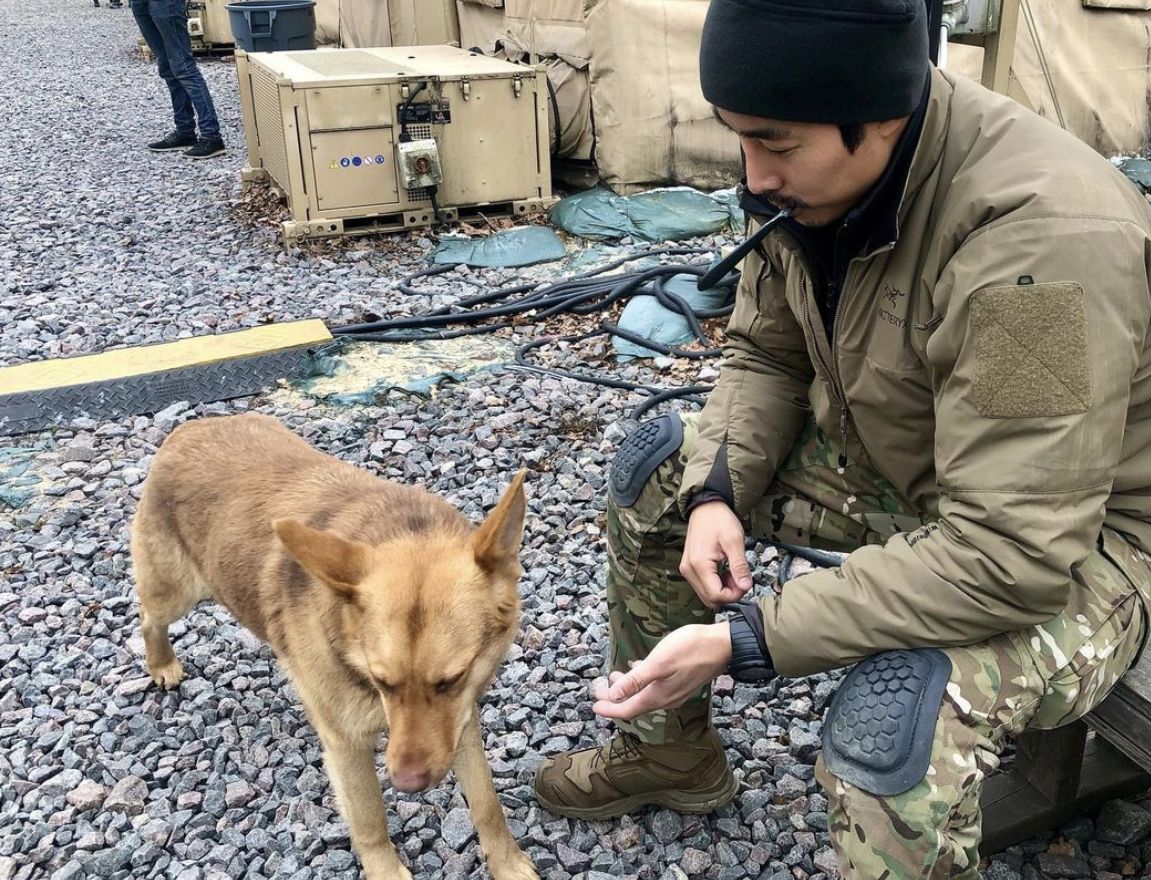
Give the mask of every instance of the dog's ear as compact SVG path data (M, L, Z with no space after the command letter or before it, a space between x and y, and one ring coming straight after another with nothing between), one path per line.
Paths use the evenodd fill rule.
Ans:
M286 550L304 569L338 593L348 598L353 596L357 585L362 581L367 572L370 553L370 547L361 543L347 540L313 528L291 518L281 518L273 521L273 528Z
M523 483L527 470L522 468L516 475L496 506L473 535L472 542L474 557L479 567L489 574L516 560L522 539L525 510Z

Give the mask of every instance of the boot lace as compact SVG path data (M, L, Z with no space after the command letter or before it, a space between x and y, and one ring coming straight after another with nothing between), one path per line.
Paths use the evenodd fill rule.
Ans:
M590 765L594 770L604 763L605 757L613 761L628 761L637 759L642 756L641 742L637 736L628 732L622 732L613 739L606 748L599 748L592 757Z

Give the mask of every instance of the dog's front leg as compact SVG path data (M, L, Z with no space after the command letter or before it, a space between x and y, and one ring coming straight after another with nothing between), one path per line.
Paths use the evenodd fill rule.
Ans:
M473 709L471 718L461 735L453 766L454 772L459 780L493 880L538 880L538 875L530 859L521 850L509 831L503 809L495 791L490 765L485 754L477 709Z
M349 825L353 847L363 863L364 874L368 880L412 880L412 875L399 859L389 835L385 805L375 766L375 740L352 740L321 729L320 736L324 749L324 760L342 812Z

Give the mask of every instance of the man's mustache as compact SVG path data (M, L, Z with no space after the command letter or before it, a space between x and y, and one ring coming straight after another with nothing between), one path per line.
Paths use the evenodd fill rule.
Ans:
M797 210L809 208L809 205L801 199L794 197L782 197L776 192L766 192L759 195L780 209L784 209L794 213Z

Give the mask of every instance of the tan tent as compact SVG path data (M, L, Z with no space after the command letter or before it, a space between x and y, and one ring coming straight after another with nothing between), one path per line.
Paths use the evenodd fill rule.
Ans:
M1044 116L1065 127L1105 155L1141 153L1149 147L1151 133L1151 0L1026 0L1021 4L1009 93ZM959 72L979 77L981 51L967 46L951 46L949 66Z
M320 18L326 28L334 21L340 44L347 46L391 45L448 42L504 54L513 60L546 65L553 98L553 156L595 162L602 180L625 194L669 182L707 188L729 185L738 174L738 145L715 121L699 90L697 52L708 0L319 0ZM1104 154L1143 152L1151 134L1151 0L1021 0L1007 92L1070 130ZM982 50L972 46L949 44L946 67L979 79Z
M356 48L413 45L429 45L459 42L459 26L455 0L317 0L317 20L318 42Z

